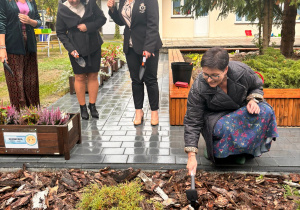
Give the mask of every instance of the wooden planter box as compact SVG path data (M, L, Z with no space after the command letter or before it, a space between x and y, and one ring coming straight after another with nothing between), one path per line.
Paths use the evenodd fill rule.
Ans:
M0 125L0 154L19 154L42 155L64 155L65 159L68 160L70 159L70 152L73 147L77 144L81 144L81 130L80 113L72 114L71 113L71 117L67 124L63 125L4 125ZM24 133L36 133L37 143L36 148L28 148L30 147L22 148L11 148L11 146L6 146L4 139L4 134L20 134L24 135ZM27 143L27 136L26 141Z
M183 125L184 117L186 112L187 106L187 100L190 89L193 83L193 79L191 78L188 88L176 87L173 82L172 72L171 65L172 62L184 62L183 56L182 55L179 49L169 49L168 53L169 55L169 107L170 121L170 125Z
M300 89L264 89L264 97L269 104L273 107L275 113L278 126L286 126L293 127L300 126Z
M125 65L125 62L121 60L120 63L121 61L121 67Z
M117 72L118 70L118 60L116 60L114 64L113 62L112 68L113 72Z

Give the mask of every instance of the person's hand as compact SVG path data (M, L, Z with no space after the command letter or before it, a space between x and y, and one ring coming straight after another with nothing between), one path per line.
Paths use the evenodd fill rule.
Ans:
M86 32L87 30L87 28L85 24L80 24L76 27L82 32Z
M258 114L260 113L260 109L258 105L254 100L250 100L247 105L247 111L251 114Z
M155 56L155 54L153 52L152 54L151 53L147 51L143 51L143 55L147 56L146 57L147 60L150 56L151 57L152 56L150 55Z
M108 7L111 11L112 13L114 10L115 0L108 0L107 5Z
M21 23L26 24L31 24L32 19L27 15L19 13L18 15Z
M4 59L6 59L7 62L7 53L6 49L0 49L0 60L3 64L4 63Z
M77 58L79 56L79 52L78 54L77 50L75 50L70 53L74 58Z
M193 152L189 152L188 155L188 160L186 168L187 168L189 172L188 172L190 176L192 174L190 173L196 174L197 164L196 155L197 154Z

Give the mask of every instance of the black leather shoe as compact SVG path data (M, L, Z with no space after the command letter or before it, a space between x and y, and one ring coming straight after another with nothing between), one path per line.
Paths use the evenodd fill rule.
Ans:
M89 103L88 107L89 107L91 114L93 118L99 118L99 114L96 108L95 103L94 104L90 103Z
M85 120L88 120L89 118L89 114L88 113L86 104L84 105L80 105L81 118Z

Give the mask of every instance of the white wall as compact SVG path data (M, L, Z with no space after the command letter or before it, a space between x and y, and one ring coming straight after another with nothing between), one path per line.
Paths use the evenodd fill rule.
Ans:
M103 0L102 2L101 0L101 6L102 10L104 13L107 19L107 20L106 24L102 27L102 30L103 34L114 34L115 32L115 24L111 18L110 17L108 13L107 0ZM120 34L124 34L123 33L125 27L124 26L120 26Z

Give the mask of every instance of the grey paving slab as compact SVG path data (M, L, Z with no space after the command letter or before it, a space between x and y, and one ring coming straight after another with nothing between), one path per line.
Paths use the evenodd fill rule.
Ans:
M30 168L67 168L98 169L107 166L117 169L122 169L133 167L152 170L175 169L186 168L187 156L184 152L184 126L170 126L169 113L169 89L168 85L169 79L168 58L168 54L160 54L158 74L158 81L160 93L160 122L158 126L151 126L150 122L151 118L151 113L147 93L145 95L144 106L143 110L145 114L143 124L139 126L134 126L133 122L135 110L133 100L131 88L131 82L128 70L126 66L114 73L113 77L109 80L104 82L104 85L100 87L96 106L100 114L100 119L81 120L82 136L82 143L75 146L71 151L71 156L70 160L65 160L64 156L36 155L0 155L0 168L20 168L24 164ZM236 164L232 161L223 161L220 163L214 164L203 157L203 150L206 144L201 136L199 142L199 150L197 158L198 164L198 169L210 171L242 171L249 172L253 171L270 172L300 172L300 128L278 128L280 137L273 143L270 152L262 154L259 158L247 159L245 165L241 166ZM59 107L74 112L79 111L79 105L77 101L76 95L67 94L49 107ZM187 45L192 46L196 43L202 43L201 40L190 40ZM212 40L205 40L206 45L211 44ZM228 41L240 42L243 40L235 39ZM217 43L226 42L226 40L220 39ZM88 101L88 94L86 98Z
M128 158L128 155L106 155L104 159L103 163L126 163Z

